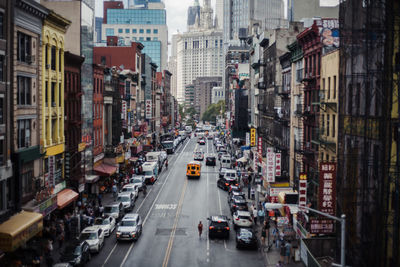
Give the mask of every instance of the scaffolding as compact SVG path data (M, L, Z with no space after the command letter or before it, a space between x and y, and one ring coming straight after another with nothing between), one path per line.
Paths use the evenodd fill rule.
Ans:
M392 78L391 74L393 53L393 28L394 22L392 4L397 0L341 0L339 13L340 33L340 45L339 110L339 144L337 185L338 205L338 214L343 213L347 215L347 262L352 266L391 266L386 254L389 237L387 219L389 215L388 209L390 186L389 178L390 166L390 161L392 113Z

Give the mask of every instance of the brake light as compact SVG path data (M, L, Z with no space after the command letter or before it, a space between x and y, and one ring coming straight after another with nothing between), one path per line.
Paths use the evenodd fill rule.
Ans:
M239 218L236 218L236 220L239 220Z
M211 230L215 228L214 226L210 226L209 229Z
M151 177L151 182L154 182L154 177Z
M227 186L229 186L229 184L227 183L224 184Z
M238 205L233 205L234 208L238 207L236 206Z
M229 227L225 227L226 230L230 230L230 228Z

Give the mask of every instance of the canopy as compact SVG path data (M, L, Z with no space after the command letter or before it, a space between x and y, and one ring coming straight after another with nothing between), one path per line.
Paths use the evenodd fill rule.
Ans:
M57 201L58 209L62 209L78 198L79 194L74 191L71 189L64 189L64 190L58 193L57 196Z
M132 162L136 162L138 159L138 157L131 157L129 160Z
M283 207L283 204L279 203L272 203L268 202L264 204L264 208L268 210L275 209L279 209Z
M100 175L105 176L109 176L115 173L117 169L117 167L106 164L101 164L95 167L94 166L94 171L98 172Z
M237 160L235 161L245 163L247 162L247 159L244 157L242 157Z
M43 218L42 214L34 212L23 211L13 216L8 220L1 224L0 225L0 249L7 252L13 251L33 237L37 234L42 231L43 227Z

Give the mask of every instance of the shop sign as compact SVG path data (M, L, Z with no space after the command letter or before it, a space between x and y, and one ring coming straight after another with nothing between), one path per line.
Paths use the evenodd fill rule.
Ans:
M81 183L80 185L79 183L78 189L78 193L80 193L84 191L85 187L85 183Z
M24 208L25 210L41 213L44 217L48 215L57 208L57 194L53 195L49 198L42 202L38 205L32 208Z
M259 159L261 163L262 157L262 137L258 137L257 149L258 155L259 153Z
M56 185L55 185L54 189L53 194L56 194L66 188L66 183L64 180L63 182L59 183Z
M281 153L276 153L275 156L275 176L276 176L280 177L281 175Z
M306 206L307 202L306 200L307 196L307 174L305 173L300 173L299 186L299 206Z
M319 210L322 212L327 213L331 215L335 215L336 201L336 162L326 162L324 163L320 163L320 167L319 172L320 176L319 183Z
M104 153L99 153L101 154L96 155L93 160L94 162L95 163L104 158Z
M314 218L315 219L310 219L310 230L311 234L329 234L334 232L334 221L330 219Z
M246 140L245 138L246 142L246 146L249 146L250 144L250 136L249 132L246 132Z
M124 100L121 101L122 105L122 108L121 119L124 120L126 119L126 115L127 109L126 101Z
M78 146L78 152L80 152L84 151L86 147L86 143L79 143Z
M145 115L146 119L151 119L152 117L152 100L150 99L146 99Z
M269 190L270 201L273 203L277 203L278 201L278 196L280 192L292 192L292 188L290 187L281 187L277 188L273 187L270 187Z
M251 128L250 131L250 146L252 146L252 147L256 146L256 130L255 128Z
M278 227L282 227L282 226L290 224L289 223L289 219L286 217L277 217L277 223Z
M267 148L267 167L266 174L267 182L275 182L275 153L272 151L274 151L272 147L268 147L270 148Z

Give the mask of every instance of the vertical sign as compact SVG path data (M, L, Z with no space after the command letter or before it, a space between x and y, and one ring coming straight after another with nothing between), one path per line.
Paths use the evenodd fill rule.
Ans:
M276 153L275 156L275 176L281 176L281 153Z
M262 138L260 137L258 137L258 142L257 147L258 145L257 150L260 164L262 161Z
M267 182L275 182L275 153L272 151L274 151L272 147L268 147L267 150L267 169L266 174L267 178Z
M55 186L55 156L50 156L48 157L49 165L49 187L51 188Z
M250 144L250 135L247 131L246 133L246 146L249 146Z
M319 172L320 176L319 185L319 210L323 212L331 215L335 215L336 203L336 163L332 162L326 162L324 163L320 163L320 168Z
M299 206L306 206L307 202L306 200L307 192L307 174L305 173L300 173L299 186Z
M256 130L255 128L251 128L250 131L250 146L252 146L252 147L256 146Z
M146 104L145 115L146 119L151 119L152 117L152 100L150 99L146 99Z

